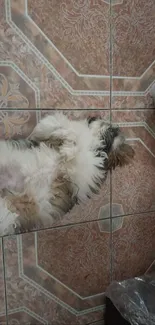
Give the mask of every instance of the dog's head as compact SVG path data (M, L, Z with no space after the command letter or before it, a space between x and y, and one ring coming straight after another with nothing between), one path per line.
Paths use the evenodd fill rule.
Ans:
M118 166L121 167L125 165L128 165L132 160L134 156L134 151L132 147L127 143L124 135L121 131L120 128L111 124L107 123L99 118L98 118L92 117L94 118L88 118L88 125L91 129L94 134L94 136L97 135L100 140L101 146L97 148L97 152L99 156L102 155L103 151L107 153L107 158L106 163L105 165L107 169L114 169Z

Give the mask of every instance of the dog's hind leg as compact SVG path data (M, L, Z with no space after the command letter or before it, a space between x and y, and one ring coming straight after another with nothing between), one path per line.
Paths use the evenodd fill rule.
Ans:
M14 233L26 231L31 230L35 227L36 228L43 226L40 222L39 213L39 209L34 199L30 196L26 194L21 194L12 193L6 190L4 190L2 194L2 197L0 203L0 210L1 209L1 205L3 204L3 210L0 211L0 215L2 220L2 223L0 219L0 233Z
M15 212L11 212L9 209L7 202L5 198L0 197L0 236L2 236L10 234L15 234L16 223L17 223L18 218L18 214Z

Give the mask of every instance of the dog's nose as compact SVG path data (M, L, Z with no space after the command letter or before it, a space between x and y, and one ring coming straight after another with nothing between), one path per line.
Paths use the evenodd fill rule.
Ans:
M108 131L110 135L113 139L119 135L120 131L119 127L110 126L108 130Z

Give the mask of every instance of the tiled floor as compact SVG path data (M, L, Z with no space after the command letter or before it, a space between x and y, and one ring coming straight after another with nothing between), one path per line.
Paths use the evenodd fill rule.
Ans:
M54 109L64 110L70 117L80 118L96 114L119 125L124 131L136 152L135 159L131 165L117 170L109 176L99 195L85 205L77 206L61 220L56 220L52 225L52 229L0 239L0 325L38 325L42 324L53 325L103 325L104 292L111 280L121 280L153 270L155 263L154 241L155 225L155 104L152 96L155 96L155 0L23 0L0 0L0 138L28 137L38 121L46 114L52 114Z

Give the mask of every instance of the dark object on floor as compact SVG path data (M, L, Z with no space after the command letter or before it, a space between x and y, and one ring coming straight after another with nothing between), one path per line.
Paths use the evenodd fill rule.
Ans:
M106 297L106 305L104 319L105 319L104 324L105 325L130 325L130 323L124 319L115 307L109 298Z
M125 280L121 282L113 281L107 289L106 293L106 297L110 299L106 301L106 316L105 314L106 321L105 325L155 325L155 273L150 273L152 274L145 275L141 277L137 277L132 279Z

